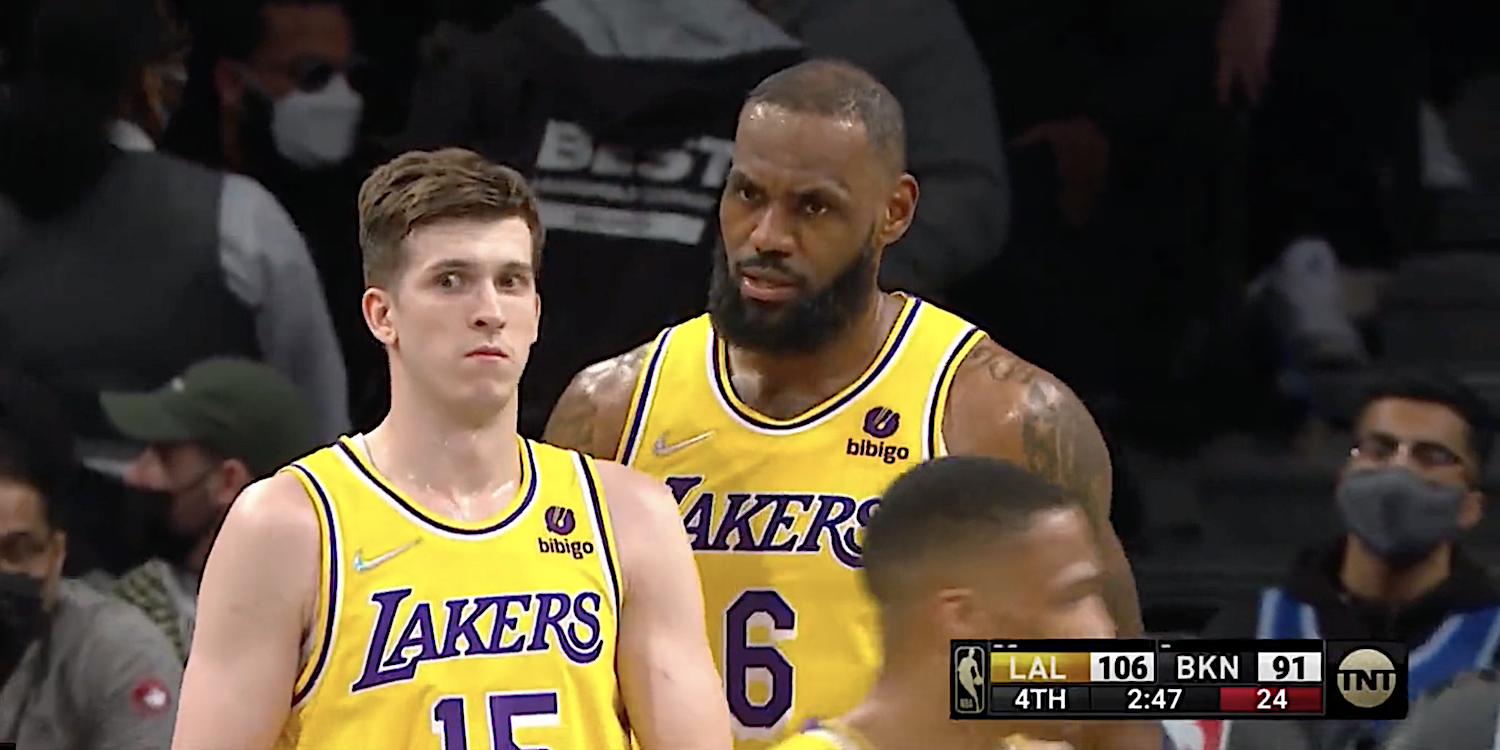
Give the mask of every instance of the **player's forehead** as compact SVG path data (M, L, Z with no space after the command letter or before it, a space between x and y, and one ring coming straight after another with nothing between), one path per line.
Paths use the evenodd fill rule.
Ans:
M1102 573L1102 567L1095 552L1087 520L1081 510L1072 507L1047 510L1035 514L1025 528L1012 534L1006 542L992 545L988 554L1011 571L1013 580L1035 592L1042 593L1081 586L1097 579Z
M855 119L799 112L769 104L752 104L742 110L738 123L730 179L745 178L765 188L797 189L821 185L846 191L854 190L876 171L875 156L870 147L864 126Z
M420 270L428 270L443 267L464 267L489 268L523 266L530 268L532 260L532 234L525 220L519 217L507 217L498 219L457 219L436 221L415 228L405 241L407 267Z

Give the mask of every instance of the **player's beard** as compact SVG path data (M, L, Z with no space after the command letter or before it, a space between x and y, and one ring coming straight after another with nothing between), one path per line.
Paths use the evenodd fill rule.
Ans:
M872 303L877 292L877 252L868 238L855 259L823 288L810 291L803 284L796 299L775 306L745 298L740 291L739 271L757 268L772 269L805 282L805 278L792 273L776 254L761 254L731 269L723 249L715 249L707 306L715 332L732 345L754 351L776 354L805 354L817 351L839 336Z

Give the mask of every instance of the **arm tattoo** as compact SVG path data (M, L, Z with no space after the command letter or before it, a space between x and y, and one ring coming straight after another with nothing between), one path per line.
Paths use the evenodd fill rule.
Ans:
M628 411L638 375L653 350L654 342L649 342L634 350L586 368L575 377L555 406L544 431L544 442L582 452L604 460L613 460Z
M992 381L1020 390L1020 400L1008 410L1018 422L1021 455L1017 457L1026 468L1056 483L1082 504L1096 525L1107 524L1110 504L1111 468L1108 449L1096 424L1084 405L1068 388L1055 378L991 342L985 342L973 354L975 366L983 366Z
M1108 524L1112 471L1107 447L1098 428L1082 403L1058 383L1038 379L1026 386L1020 429L1023 454L1029 469L1054 481L1083 506L1096 526Z
M589 393L590 389L580 382L585 374L580 374L570 384L554 407L545 426L543 440L549 444L593 455L596 406Z

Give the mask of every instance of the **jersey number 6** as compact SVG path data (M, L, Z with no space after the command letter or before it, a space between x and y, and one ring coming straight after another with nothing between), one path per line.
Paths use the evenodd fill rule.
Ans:
M487 720L490 738L489 750L523 750L516 742L514 736L514 729L517 723L533 725L555 723L558 712L558 699L556 691L539 692L493 693L486 696ZM465 696L445 696L435 702L431 711L432 730L440 737L442 750L471 750L468 740ZM537 747L524 750L550 750L547 748Z
M727 699L732 716L743 728L768 729L775 726L786 717L793 705L793 667L775 647L770 645L754 645L749 642L750 619L757 614L765 615L770 620L772 637L791 635L796 623L796 613L789 603L775 590L751 589L742 592L724 612L724 667ZM750 700L748 689L751 670L763 670L770 683L770 695L764 703L757 705Z

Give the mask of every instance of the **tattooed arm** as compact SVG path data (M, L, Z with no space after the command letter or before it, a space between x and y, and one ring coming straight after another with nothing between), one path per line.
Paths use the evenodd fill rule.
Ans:
M600 459L616 460L637 379L654 346L653 340L623 354L587 367L574 377L554 407L544 430L543 442L579 451Z
M943 433L951 453L986 455L1011 461L1049 478L1081 503L1094 529L1104 570L1104 597L1122 638L1141 637L1144 633L1132 570L1110 522L1112 470L1106 441L1082 402L1057 378L1028 363L988 339L979 344L959 367L944 417ZM1073 742L1081 750L1157 750L1163 746L1157 722L1086 722Z
M1122 637L1142 637L1143 627L1132 571L1110 521L1112 471L1108 449L1100 431L1084 405L1061 381L987 339L979 344L959 367L944 419L944 436L952 453L988 455L1014 462L1048 478L1082 503L1095 531L1106 572L1105 598Z

